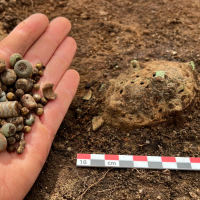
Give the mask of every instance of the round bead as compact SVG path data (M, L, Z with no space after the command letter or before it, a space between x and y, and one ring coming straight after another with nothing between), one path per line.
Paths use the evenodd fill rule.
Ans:
M6 96L9 101L14 101L15 99L15 95L11 92L9 92L9 94L8 92Z
M31 127L29 126L24 126L23 132L24 130L25 133L29 133L31 131Z
M44 106L48 103L47 99L43 97L42 99L41 97L41 101L40 101L43 106L44 104Z
M29 112L29 110L25 107L24 106L21 110L21 114L23 115L27 115Z
M2 59L0 59L0 73L4 72L6 68L6 62Z
M3 134L5 137L9 137L14 135L16 131L16 128L14 124L10 123L7 123L3 125L1 130Z
M36 63L36 67L39 71L40 70L43 68L43 64L42 63L38 63L37 65Z
M6 150L7 146L7 141L5 137L1 132L0 134L0 152L2 152Z
M6 69L1 75L1 79L2 83L6 85L10 85L14 83L15 83L15 82L17 78L16 73L11 69Z
M34 124L35 120L35 116L31 114L30 114L26 120L25 118L25 124L29 126L32 126Z
M36 114L39 116L43 114L44 113L44 109L42 108L37 108L36 110Z
M36 103L40 102L41 98L41 95L37 94L34 94L33 97Z
M21 89L17 89L15 93L17 97L22 97L24 95L24 91Z
M34 84L33 87L35 90L39 90L40 88L40 84Z
M24 59L23 58L20 54L16 53L14 54L12 54L9 60L11 67L15 67L14 66L16 63L17 62L20 60Z
M27 78L31 76L32 72L32 66L28 61L24 60L21 60L19 61L15 64L14 69L15 72L19 78Z

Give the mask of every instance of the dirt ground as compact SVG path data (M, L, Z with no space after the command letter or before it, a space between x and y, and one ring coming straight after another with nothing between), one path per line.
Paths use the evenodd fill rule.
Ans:
M66 116L56 136L49 155L43 169L33 187L24 200L64 200L83 199L90 200L99 199L106 200L125 199L129 200L138 199L150 200L159 199L172 199L179 200L200 199L200 174L196 171L173 171L130 169L116 169L82 168L76 168L76 153L95 153L140 155L187 156L200 157L200 104L198 95L188 109L178 115L170 116L167 122L151 127L145 127L128 131L111 128L105 124L98 130L94 132L91 125L93 117L101 114L104 104L103 94L107 88L101 89L102 84L107 83L110 79L115 78L122 72L126 70L131 60L136 59L143 62L150 60L162 60L187 62L193 60L199 73L200 71L200 4L198 0L161 0L157 1L145 0L67 0L63 1L55 0L14 0L6 1L7 5L3 5L2 0L0 6L2 26L1 39L8 33L22 20L33 13L40 12L46 14L50 20L58 16L68 17L72 24L72 30L70 34L76 41L78 45L77 53L71 66L80 73L81 81L78 91ZM89 102L81 99L90 90L92 90L92 97Z

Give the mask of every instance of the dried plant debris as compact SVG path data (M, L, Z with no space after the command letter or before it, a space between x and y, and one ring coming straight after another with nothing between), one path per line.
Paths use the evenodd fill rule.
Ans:
M109 124L119 128L128 128L139 127L147 125L152 125L166 120L169 114L182 111L188 106L196 95L197 87L197 73L193 64L193 62L184 63L163 61L155 61L144 63L142 69L137 61L132 61L130 69L127 73L120 74L116 79L110 81L111 84L105 96L105 108L103 116L103 119Z
M44 85L42 89L43 94L46 99L50 100L54 100L57 96L58 95L53 92L53 86L55 85L51 84L47 83L49 84Z
M10 57L10 61L11 69L6 69L6 62L0 58L0 80L1 78L0 87L0 153L6 150L9 152L17 152L18 154L22 154L24 150L26 145L25 138L25 134L28 134L32 130L31 126L35 123L35 115L41 116L44 112L44 107L48 102L48 100L57 98L57 94L53 93L53 84L46 84L44 88L44 98L38 94L33 94L32 91L35 90L35 91L40 89L40 85L37 83L40 79L41 76L43 76L45 68L42 63L38 63L34 69L28 61L24 60L20 54L15 53ZM15 143L19 142L18 147Z

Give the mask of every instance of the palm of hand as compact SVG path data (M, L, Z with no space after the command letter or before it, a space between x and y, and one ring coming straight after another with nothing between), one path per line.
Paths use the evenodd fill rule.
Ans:
M30 17L18 25L4 40L0 42L0 57L6 61L8 61L11 54L15 53L19 53L34 66L41 61L46 67L44 75L40 80L41 87L47 83L52 83L56 86L55 91L58 95L57 99L48 103L45 107L45 113L40 117L36 117L35 123L32 127L32 131L25 136L25 140L27 144L24 153L20 155L13 153L4 152L0 153L0 199L5 200L22 200L33 184L43 166L48 154L55 135L65 115L78 86L79 76L77 72L73 70L67 70L72 60L76 50L76 42L70 37L66 37L71 27L70 22L64 18L55 18L50 24L46 16L41 14L35 14Z

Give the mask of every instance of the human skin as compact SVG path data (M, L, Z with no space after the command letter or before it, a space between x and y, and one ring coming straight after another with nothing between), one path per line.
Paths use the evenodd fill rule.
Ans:
M41 61L46 67L43 76L38 83L42 86L47 83L53 83L55 86L55 93L59 94L56 99L48 102L44 109L44 115L37 117L30 133L27 133L25 137L26 147L23 154L19 155L15 153L4 152L0 153L0 200L22 200L31 188L40 172L45 162L55 135L65 115L78 87L79 79L78 73L74 70L68 69L76 51L76 43L73 38L67 36L71 28L70 21L63 17L59 17L50 22L46 16L42 14L34 14L19 24L5 39L0 42L0 58L5 60L9 67L9 57L14 53L19 53L34 66Z

